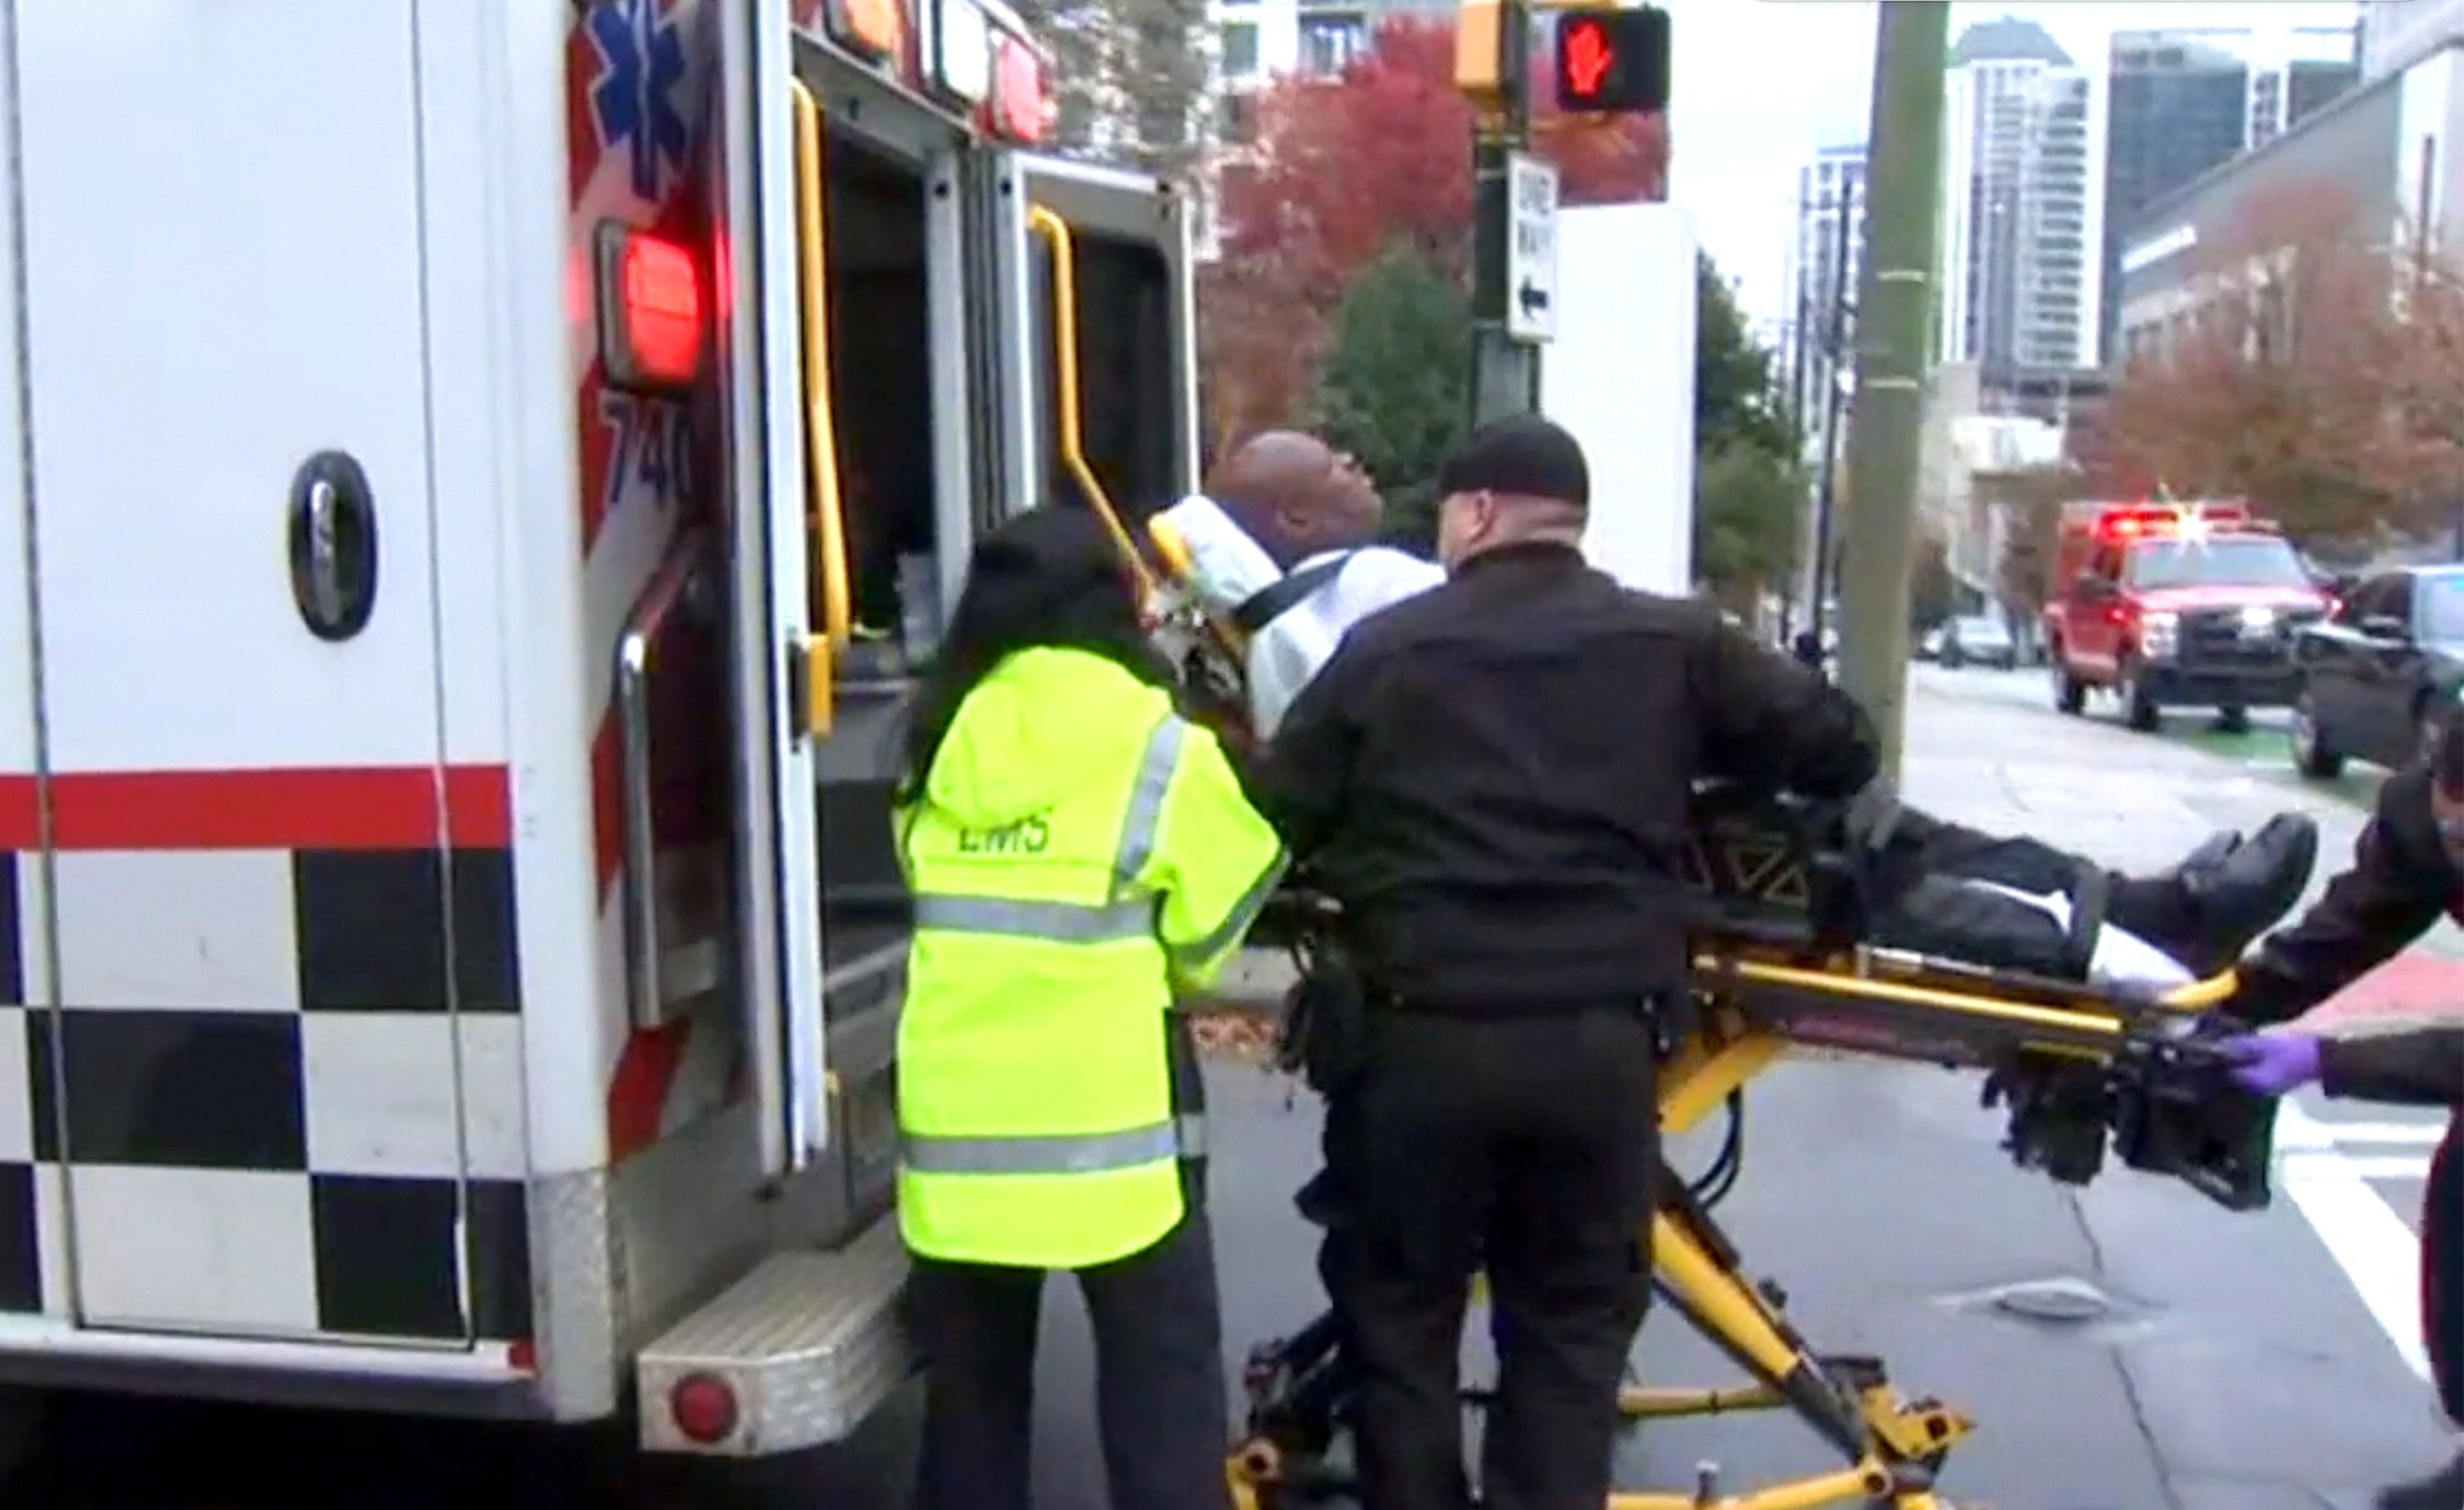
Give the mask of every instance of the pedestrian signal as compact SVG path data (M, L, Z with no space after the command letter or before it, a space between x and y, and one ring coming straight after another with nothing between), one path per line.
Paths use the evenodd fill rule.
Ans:
M1554 43L1555 96L1560 110L1601 114L1652 112L1664 109L1668 98L1670 29L1666 11L1645 7L1568 9L1558 11Z

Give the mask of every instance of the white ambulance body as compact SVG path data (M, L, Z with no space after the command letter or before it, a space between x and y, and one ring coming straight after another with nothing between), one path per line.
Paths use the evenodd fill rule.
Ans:
M1183 207L1152 181L1029 154L1050 116L1045 55L992 0L6 0L0 371L0 1390L85 1387L570 1421L607 1417L638 1391L650 1448L751 1455L832 1439L853 1427L908 1369L891 1305L903 1270L889 1206L904 915L885 808L900 707L979 526L1073 486L1140 513L1192 486L1195 432ZM864 611L904 631L876 641L847 631Z

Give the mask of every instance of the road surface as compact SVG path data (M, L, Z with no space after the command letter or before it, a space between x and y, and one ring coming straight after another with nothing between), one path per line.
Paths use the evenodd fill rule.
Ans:
M1800 1323L1826 1347L1883 1354L1906 1390L1940 1394L1977 1417L1980 1430L1951 1460L1944 1487L1956 1500L2010 1510L2301 1510L2366 1504L2369 1486L2436 1463L2450 1445L2411 1360L2409 1221L2430 1133L2425 1120L2307 1104L2288 1124L2281 1200L2268 1213L2233 1217L2174 1184L2123 1172L2075 1192L2008 1167L1971 1079L1913 1067L1806 1061L1758 1082L1749 1105L1746 1176L1722 1214L1758 1271L1785 1281ZM346 1421L313 1415L76 1402L35 1483L0 1492L0 1502L32 1510L453 1510L505 1504L678 1510L719 1502L696 1487L624 1471L619 1455L460 1426ZM2287 803L2318 813L2333 856L2348 847L2362 812L2347 795L2305 789L2200 749L2055 714L2032 674L1922 669L1910 706L1909 797L1952 818L2055 836L2120 866L2157 867L2220 825L2249 827ZM1314 1109L1256 1069L1224 1063L1214 1071L1219 1147L1214 1193L1233 1368L1249 1340L1295 1325L1317 1306L1308 1236L1288 1200L1314 1154ZM1041 1510L1100 1510L1087 1338L1075 1297L1055 1286L1038 1418ZM1633 1441L1622 1468L1635 1486L1689 1484L1697 1462L1717 1459L1727 1491L1829 1465L1790 1421L1771 1418L1664 1426ZM891 1472L845 1461L783 1465L776 1505L854 1510L897 1504ZM1662 1384L1720 1375L1705 1349L1659 1315L1638 1347L1638 1371ZM2007 1298L2044 1281L2082 1281L2104 1298L2101 1315L2080 1323L2028 1321Z

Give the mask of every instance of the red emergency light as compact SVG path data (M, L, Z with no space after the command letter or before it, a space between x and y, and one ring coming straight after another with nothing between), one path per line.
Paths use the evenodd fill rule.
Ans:
M602 225L599 240L599 275L601 353L607 383L622 389L664 391L690 386L697 373L705 324L698 269L693 252L674 242L612 222Z
M2246 526L2250 523L2247 508L2239 504L2211 503L2176 506L2165 505L2125 507L2102 511L2097 517L2094 530L2101 540L2123 540L2177 534L2187 525L2212 526L2218 525Z

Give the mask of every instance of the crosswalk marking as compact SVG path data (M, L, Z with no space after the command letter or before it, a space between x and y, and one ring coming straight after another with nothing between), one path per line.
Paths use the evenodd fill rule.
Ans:
M2295 1150L2283 1158L2279 1188L2307 1221L2404 1362L2424 1380L2430 1377L2418 1317L2418 1239L2352 1157L2339 1149L2335 1124L2319 1121L2290 1100L2279 1105L2277 1124L2279 1145Z
M2363 1155L2337 1150L2326 1152L2292 1152L2282 1159L2282 1175L2289 1180L2306 1177L2330 1168L2369 1180L2426 1180L2430 1164L2427 1157L2401 1155Z

